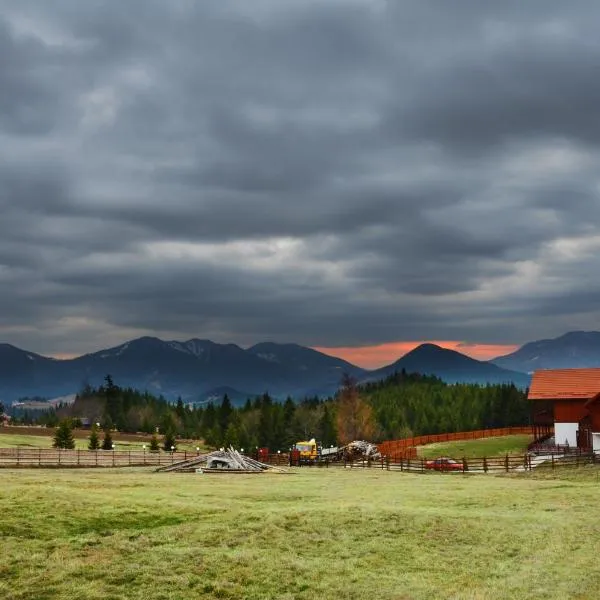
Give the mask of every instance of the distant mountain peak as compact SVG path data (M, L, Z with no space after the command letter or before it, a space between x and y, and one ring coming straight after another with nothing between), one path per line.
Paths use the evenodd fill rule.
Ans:
M492 362L499 366L526 373L530 373L539 369L570 368L581 368L600 367L600 331L572 331L555 338L539 340L527 343L513 353L496 358Z
M529 380L526 375L501 368L489 363L471 358L455 350L444 348L432 343L423 343L410 351L392 364L370 373L368 377L369 380L385 377L403 369L408 372L415 372L427 375L434 375L449 383L498 383L513 382L522 387L528 386Z

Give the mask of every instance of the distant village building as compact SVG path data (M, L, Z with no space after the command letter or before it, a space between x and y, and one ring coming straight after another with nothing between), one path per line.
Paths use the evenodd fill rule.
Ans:
M589 368L585 369L571 369L541 370L534 372L527 398L533 402L532 420L535 438L541 438L547 428L553 424L555 443L588 450L600 451L600 368Z

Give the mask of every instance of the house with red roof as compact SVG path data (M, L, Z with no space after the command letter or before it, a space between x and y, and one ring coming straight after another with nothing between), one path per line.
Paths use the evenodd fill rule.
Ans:
M534 372L529 390L528 397L533 403L532 419L535 431L539 431L553 423L555 444L600 451L600 368L586 368L584 369L569 369L541 370Z

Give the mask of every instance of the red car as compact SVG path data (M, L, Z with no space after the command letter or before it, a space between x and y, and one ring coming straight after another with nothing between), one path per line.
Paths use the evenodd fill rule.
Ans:
M426 461L425 466L426 469L431 469L441 471L463 471L463 464L451 458L443 457L439 457L438 459Z

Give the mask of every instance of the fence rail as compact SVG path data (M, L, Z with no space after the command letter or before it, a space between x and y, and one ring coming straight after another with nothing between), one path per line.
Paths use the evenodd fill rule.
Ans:
M124 451L112 450L72 450L20 448L0 448L0 467L112 467L166 465L196 457L199 453L190 451L168 452L154 452L139 450Z
M559 454L552 454L542 457L541 461L531 455L494 457L466 458L458 461L450 468L433 468L432 461L424 459L409 459L391 460L387 457L377 461L359 461L345 464L343 463L336 465L348 468L377 468L390 471L420 473L434 472L443 474L462 473L515 473L529 471L539 468L547 468L554 469L564 467L577 467L592 464L600 464L600 456L592 452L587 453Z
M532 430L531 426L496 428L461 432L437 434L417 436L396 440L385 441L377 445L381 454L391 456L410 458L404 455L406 450L419 446L436 443L454 441L461 441L511 435L532 435Z

